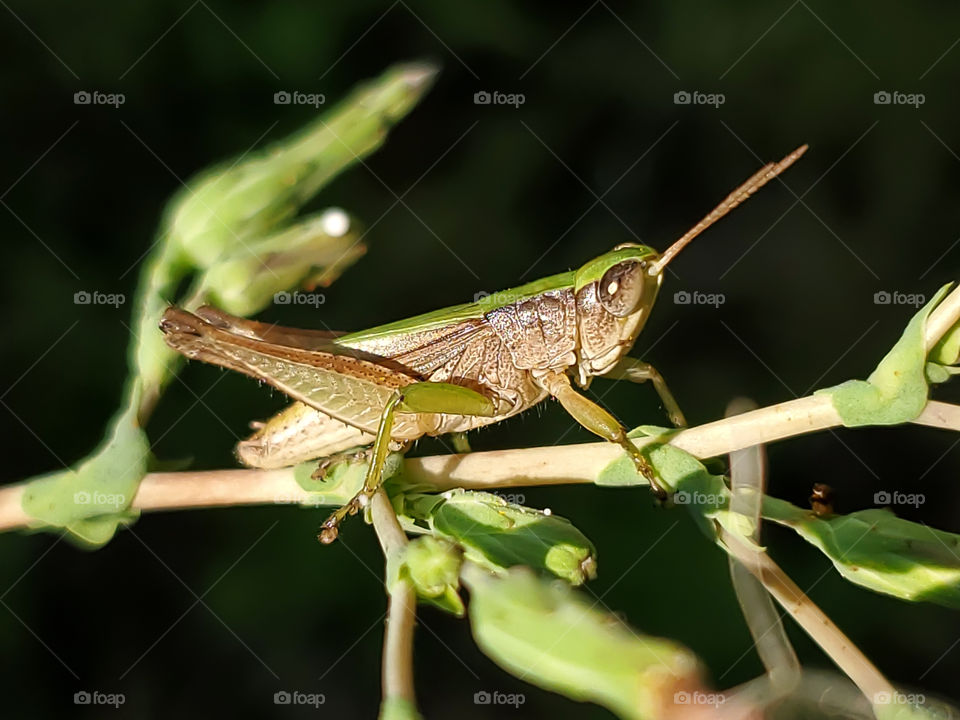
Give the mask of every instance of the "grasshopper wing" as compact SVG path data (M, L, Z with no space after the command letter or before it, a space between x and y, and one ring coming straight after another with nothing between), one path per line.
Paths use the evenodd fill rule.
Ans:
M264 323L234 316L212 306L204 305L197 309L196 316L217 328L239 335L273 344L308 350L324 350L334 352L333 341L346 333L331 331L311 330L286 327L270 323Z
M250 321L244 321L207 309L202 310L206 318L172 306L163 315L160 325L168 345L189 358L196 359L240 372L267 383L328 416L370 434L376 433L382 409L396 390L421 380L418 376L370 359L359 352L346 348L336 348L325 334L288 330ZM294 343L269 342L266 338Z

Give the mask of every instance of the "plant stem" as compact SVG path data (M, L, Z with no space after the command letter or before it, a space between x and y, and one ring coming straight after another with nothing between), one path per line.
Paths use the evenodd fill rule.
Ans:
M721 528L719 537L730 553L762 583L767 590L854 683L872 703L885 694L892 695L894 688L871 662L829 618L789 577L765 552L758 552L750 548L738 537L729 533Z
M754 642L757 653L767 672L760 682L748 683L748 689L742 689L737 692L758 696L767 706L790 693L800 681L802 674L801 666L788 637L778 610L764 585L738 560L731 554L728 558L732 584ZM762 501L766 487L766 457L765 446L761 444L729 453L729 473L731 494L730 509L752 520L753 530L748 539L759 545L762 523ZM751 401L739 399L728 404L727 413L728 417L755 409L756 405Z
M373 524L387 562L387 583L389 601L382 659L382 690L384 702L400 699L415 707L415 693L413 671L413 639L416 614L416 593L410 581L399 576L397 571L402 558L402 554L408 542L386 493L380 488L371 498L371 512Z

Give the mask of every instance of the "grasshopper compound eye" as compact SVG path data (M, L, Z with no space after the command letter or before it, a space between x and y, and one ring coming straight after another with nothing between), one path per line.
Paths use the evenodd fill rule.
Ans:
M625 317L630 315L638 309L642 303L644 292L644 268L642 263L636 260L628 260L612 266L604 273L599 282L598 295L601 305L610 313L616 317Z

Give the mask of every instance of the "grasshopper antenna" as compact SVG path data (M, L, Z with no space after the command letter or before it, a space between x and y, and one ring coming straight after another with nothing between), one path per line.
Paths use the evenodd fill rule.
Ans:
M776 163L769 163L754 174L744 183L729 195L715 208L667 249L660 258L649 266L648 271L650 275L658 275L680 251L696 237L747 199L764 185L787 169L807 151L808 145L804 144Z

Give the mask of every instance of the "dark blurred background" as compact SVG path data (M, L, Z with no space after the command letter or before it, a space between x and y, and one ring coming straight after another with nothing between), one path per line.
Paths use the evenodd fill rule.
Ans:
M950 3L667 3L646 7L616 2L579 5L417 2L107 2L85 5L8 0L0 10L3 163L0 172L0 300L4 322L2 397L3 475L10 482L74 462L94 447L120 399L130 309L73 305L77 290L133 294L140 260L152 242L164 203L196 171L294 131L317 115L313 108L274 105L277 90L325 93L329 104L396 61L427 58L444 66L436 87L371 160L338 179L313 205L341 205L373 224L369 254L333 287L320 308L275 307L263 315L286 324L356 329L458 302L578 265L620 242L641 240L662 249L758 167L807 142L811 150L798 165L698 241L677 260L635 353L659 366L693 424L717 419L735 395L770 404L869 372L914 312L909 295L929 295L956 276L960 257L960 132L956 121L960 7ZM71 699L78 689L125 693L121 710L92 709L90 716L159 717L375 716L384 607L380 554L371 530L354 520L335 546L320 547L313 532L325 513L284 507L149 514L98 552L82 552L45 534L0 537L0 646L5 717L84 715ZM571 518L598 544L600 577L586 590L644 632L676 638L702 656L719 688L745 682L761 670L730 586L725 556L698 533L684 512L655 509L647 492L564 487L524 491L528 503ZM814 481L835 486L841 512L872 507L878 490L924 493L924 504L897 513L948 531L960 532L957 436L925 428L826 432L770 447L770 493L804 505ZM786 531L770 528L764 537L774 556L893 681L955 699L960 657L960 619L954 611L881 597L845 583L821 554ZM148 429L161 458L193 457L197 468L234 467L232 447L249 422L282 407L285 399L241 377L193 363L165 396ZM474 647L467 624L426 608L417 635L417 683L426 717L493 717L472 698L481 689L526 693L523 708L498 710L509 717L612 716L539 690L503 673ZM473 435L478 450L589 440L555 405ZM665 422L652 388L597 381L592 390L629 425ZM325 694L321 710L276 707L272 693L284 689ZM794 625L787 626L805 665L828 668L831 663ZM122 107L77 106L72 97L79 90L125 93ZM478 90L524 94L520 108L473 104ZM674 292L722 293L722 306L676 304ZM723 95L720 106L673 101L682 92ZM441 451L436 441L418 445L418 454ZM958 401L956 386L936 393Z

